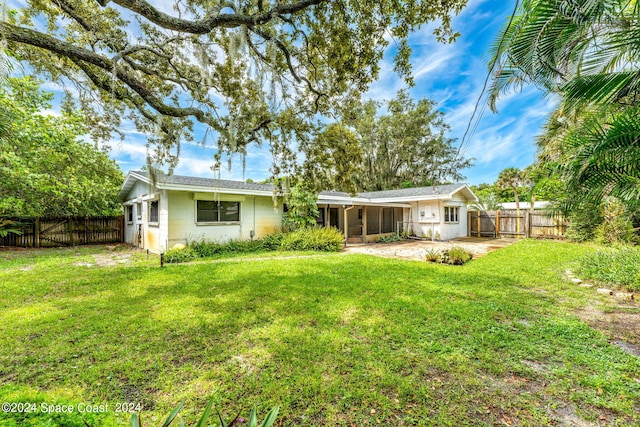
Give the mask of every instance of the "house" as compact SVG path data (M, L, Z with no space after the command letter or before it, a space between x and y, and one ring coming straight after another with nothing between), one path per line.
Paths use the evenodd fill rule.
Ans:
M130 171L118 193L125 209L125 242L156 252L162 252L180 243L204 239L224 242L233 239L247 240L260 237L278 230L286 207L274 199L274 187L267 184L172 175L159 175L154 183L146 172ZM347 242L374 242L381 236L403 231L418 236L446 240L467 235L467 204L478 201L472 191L464 183L438 186L360 193L353 197L346 193L327 191L320 193L317 204L319 209L318 226L333 226L342 231Z

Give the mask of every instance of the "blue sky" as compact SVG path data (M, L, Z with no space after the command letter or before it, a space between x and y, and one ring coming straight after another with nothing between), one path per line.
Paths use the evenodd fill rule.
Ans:
M410 36L410 43L414 51L412 58L415 86L409 91L415 99L429 98L435 101L451 127L449 137L457 139L455 146L459 146L486 77L489 47L507 20L514 7L514 0L470 0L467 7L453 20L454 27L461 35L454 44L437 43L432 33L433 26L425 26ZM499 114L494 114L487 108L464 147L464 156L476 158L473 167L462 171L470 184L493 183L500 171L508 167L524 167L532 163L536 150L534 140L553 105L532 86L520 92L506 95L498 103ZM125 123L122 130L126 132L124 140L112 140L111 155L125 172L144 166L146 157L146 136L136 131L132 124ZM246 169L243 175L241 159L237 158L230 169L222 169L220 176L227 179L248 179L261 180L269 177L272 158L267 147L251 146L246 161ZM176 174L209 177L215 176L211 169L215 148L183 143ZM380 100L392 99L398 90L404 87L404 82L393 71L393 42L384 56L379 80L372 85L365 97ZM49 83L44 88L59 92L59 86ZM21 0L9 0L10 6L21 6Z

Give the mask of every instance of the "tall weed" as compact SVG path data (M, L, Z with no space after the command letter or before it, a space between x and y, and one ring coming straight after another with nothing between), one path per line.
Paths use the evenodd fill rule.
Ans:
M640 249L635 247L626 247L615 249L606 249L586 256L580 259L577 273L584 279L593 280L607 284L625 287L632 291L640 291Z

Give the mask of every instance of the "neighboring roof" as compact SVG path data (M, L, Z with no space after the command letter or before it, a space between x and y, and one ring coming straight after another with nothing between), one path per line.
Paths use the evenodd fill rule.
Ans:
M319 203L348 204L358 203L375 205L383 203L388 204L398 203L399 204L419 200L441 200L451 199L453 195L459 192L463 193L469 203L479 201L474 193L464 184L449 184L444 185L358 193L354 197L347 193L334 191L324 191L319 194ZM166 175L162 174L157 176L156 188L163 190L175 190L209 192L257 195L272 195L275 187L270 184L247 183L242 181L225 180L174 175ZM150 184L151 180L147 172L141 171L130 171L127 176L121 188L119 196L122 201L126 200L136 181L140 181Z

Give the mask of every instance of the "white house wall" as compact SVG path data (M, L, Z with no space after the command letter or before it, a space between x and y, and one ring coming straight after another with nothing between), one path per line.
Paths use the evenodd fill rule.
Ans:
M433 200L412 202L409 216L409 220L414 234L419 237L423 237L432 236L437 239L446 240L467 236L467 216L466 199L460 195L455 195L453 199L447 200ZM459 207L459 221L454 223L445 223L445 206L454 207Z
M282 218L282 206L274 208L272 197L213 193L199 193L179 191L170 191L168 199L169 209L168 248L180 243L184 244L190 241L206 240L220 242L225 242L233 239L238 240L248 240L252 237L259 238L280 229ZM200 224L196 223L196 200L234 201L240 203L240 221L236 223Z

